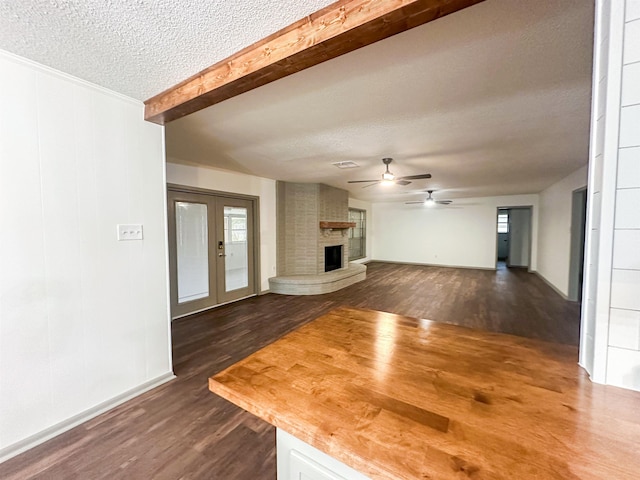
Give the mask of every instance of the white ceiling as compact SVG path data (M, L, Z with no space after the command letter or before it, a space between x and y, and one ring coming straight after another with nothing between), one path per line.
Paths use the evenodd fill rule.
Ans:
M1 0L0 5L0 48L140 100L145 100L278 30L331 3L331 0L246 0L240 1L198 0Z
M354 197L378 201L417 199L423 195L406 195L428 188L439 190L439 199L537 192L587 163L592 53L593 2L582 0L488 0L480 4L218 104L167 126L167 148L170 161L207 165L290 181L321 182L349 190ZM3 0L0 4L0 48L28 58L141 100L146 99L275 31L332 2L325 0L246 0L241 2L145 0L76 1L64 0ZM347 179L378 178L383 170L381 157L393 156L392 170L397 176L431 172L433 180L416 181L407 187L348 186ZM357 161L361 168L340 171L330 163L347 160Z
M593 4L583 0L551 0L535 1L489 0L483 3L280 80L174 122L167 126L167 152L171 161L209 165L287 181L320 182L349 190L355 198L377 201L413 200L425 196L416 192L429 188L439 191L435 198L457 198L538 192L587 163L588 159L592 56ZM347 179L378 179L384 169L380 159L387 156L395 158L390 170L398 176L430 172L434 177L403 187L348 185ZM354 160L361 168L340 171L331 162Z

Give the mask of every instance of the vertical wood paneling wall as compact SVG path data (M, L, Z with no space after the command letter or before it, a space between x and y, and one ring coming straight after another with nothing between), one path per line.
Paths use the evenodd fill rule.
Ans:
M163 128L143 121L143 104L39 65L0 51L0 258L0 457L12 455L30 443L112 402L171 377L170 330L167 297L166 225ZM117 242L116 225L120 223L142 223L145 240Z
M620 130L618 152L616 196L616 204L614 226L612 277L607 378L607 383L640 390L640 2L636 0L626 0L623 46L621 99L620 106Z
M640 390L640 267L640 171L640 2L636 0L602 0L597 3L594 66L589 191L587 254L588 261L581 347L581 363L590 373L594 381Z

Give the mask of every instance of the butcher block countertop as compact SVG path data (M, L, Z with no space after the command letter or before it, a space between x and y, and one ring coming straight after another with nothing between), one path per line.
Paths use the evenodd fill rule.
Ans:
M209 379L209 390L374 479L617 479L640 479L640 393L591 383L587 375L577 364L577 348L367 310L340 308L316 319Z

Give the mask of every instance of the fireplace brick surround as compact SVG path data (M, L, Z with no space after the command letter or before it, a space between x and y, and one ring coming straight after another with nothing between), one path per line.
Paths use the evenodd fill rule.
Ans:
M347 229L320 228L320 222L348 222L348 191L320 184L295 183L278 181L276 185L277 211L277 276L269 279L271 292L298 295L306 295L326 293L340 289L362 280L366 277L366 266L357 264L348 264L348 242ZM343 245L342 268L324 273L325 263L324 254L326 246Z

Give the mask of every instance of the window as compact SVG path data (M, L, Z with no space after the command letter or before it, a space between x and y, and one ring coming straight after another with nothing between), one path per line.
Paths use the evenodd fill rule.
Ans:
M355 222L356 226L349 229L349 261L364 258L366 255L366 211L364 210L349 208L349 222Z
M224 221L224 226L225 244L229 244L246 242L247 238L247 220L246 213L242 214L237 214L225 212Z
M497 232L500 233L507 233L509 232L509 228L508 215L507 213L499 213L498 215Z

